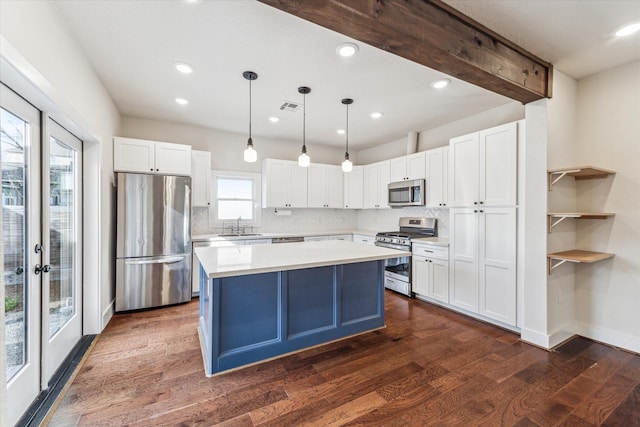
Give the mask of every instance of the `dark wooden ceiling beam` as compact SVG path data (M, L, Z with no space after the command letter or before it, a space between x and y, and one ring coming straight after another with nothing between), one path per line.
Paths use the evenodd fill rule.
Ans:
M438 0L257 0L263 3L373 46L521 102L526 103L551 96L552 66L454 9Z

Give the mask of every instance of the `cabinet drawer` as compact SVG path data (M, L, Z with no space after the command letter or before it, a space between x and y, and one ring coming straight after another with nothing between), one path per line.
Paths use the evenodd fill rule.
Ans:
M449 260L449 248L446 246L412 243L412 255L418 256L438 259L445 260Z

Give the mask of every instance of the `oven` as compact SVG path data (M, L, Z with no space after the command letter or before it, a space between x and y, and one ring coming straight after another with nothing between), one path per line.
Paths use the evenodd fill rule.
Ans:
M412 297L410 284L411 282L411 257L409 254L408 256L404 256L385 260L384 275L384 287L408 296ZM380 241L376 241L375 244L377 246L411 252L411 246L384 242Z
M411 252L412 248L411 243L411 238L420 238L437 236L437 220L434 218L418 217L401 217L399 220L399 231L383 232L377 233L376 238L375 245L387 248ZM385 261L384 277L384 287L410 297L413 297L411 282L412 261L410 255L389 259Z

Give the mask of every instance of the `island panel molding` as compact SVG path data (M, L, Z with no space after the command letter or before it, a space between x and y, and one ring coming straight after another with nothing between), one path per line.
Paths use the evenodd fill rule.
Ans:
M295 0L257 0L263 3L373 46L521 102L526 103L552 96L552 65L539 58L439 0L387 0L383 2L372 0L311 0L302 2Z
M280 356L310 347L345 338L384 327L384 260L318 267L307 269L263 273L207 279L207 273L202 269L201 274L199 335L205 364L205 371L208 376Z

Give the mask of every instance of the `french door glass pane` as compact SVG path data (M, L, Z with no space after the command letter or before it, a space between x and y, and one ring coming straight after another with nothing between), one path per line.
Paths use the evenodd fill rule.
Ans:
M50 262L51 268L49 281L49 338L53 337L76 313L75 278L74 272L77 267L77 260L75 254L75 248L78 236L75 198L78 169L76 152L56 138L50 137L50 195L49 199L50 237Z
M0 109L0 129L1 147L0 156L2 175L2 209L3 259L3 273L5 296L5 320L7 367L7 380L12 378L26 362L26 340L27 326L26 317L27 297L27 280L25 260L26 231L25 186L25 143L28 139L29 124L4 109Z

